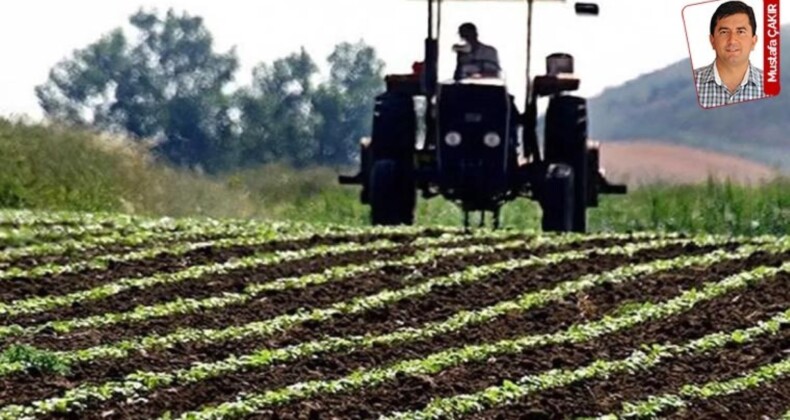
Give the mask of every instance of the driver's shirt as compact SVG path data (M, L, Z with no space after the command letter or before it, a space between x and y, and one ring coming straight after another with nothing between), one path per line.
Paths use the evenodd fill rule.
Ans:
M471 52L459 52L455 76L456 79L466 78L477 74L498 76L500 69L497 50L493 47L479 42L476 46L472 47Z

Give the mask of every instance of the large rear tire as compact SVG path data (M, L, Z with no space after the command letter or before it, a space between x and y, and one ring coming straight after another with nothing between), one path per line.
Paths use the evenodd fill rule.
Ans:
M414 221L414 210L416 199L416 192L412 175L405 165L399 165L397 161L389 159L375 161L372 167L368 193L371 207L371 221L373 225L411 225Z
M575 193L574 188L574 171L569 165L561 164L551 164L548 169L542 191L540 203L542 208L542 230L545 232L569 232L574 230Z
M551 163L562 163L568 165L573 169L574 187L574 204L573 231L585 233L587 225L586 209L589 201L588 195L589 181L587 138L587 125L586 102L583 98L571 96L559 96L551 100L546 115L546 160Z

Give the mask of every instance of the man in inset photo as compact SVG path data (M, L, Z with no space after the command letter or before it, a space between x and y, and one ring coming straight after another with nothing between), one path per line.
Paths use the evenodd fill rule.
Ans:
M694 70L695 80L700 103L704 108L708 108L761 98L765 98L762 70L751 64L749 56L757 44L756 25L754 9L741 1L729 1L722 4L717 8L710 21L710 44L717 54L714 63Z

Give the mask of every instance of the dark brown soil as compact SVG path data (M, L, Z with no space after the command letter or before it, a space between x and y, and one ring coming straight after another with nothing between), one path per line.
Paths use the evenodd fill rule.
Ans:
M297 241L274 241L254 246L238 246L222 248L212 247L203 247L181 255L162 254L151 259L126 262L111 262L107 269L83 271L33 279L19 278L2 280L4 286L0 291L0 301L5 302L39 296L61 295L97 287L124 278L137 278L149 276L158 273L170 273L182 270L191 266L223 262L235 258L243 258L259 253L295 250L321 245L331 245L349 242L367 243L385 238L381 236L370 236L329 237L317 236ZM403 236L390 236L390 238L399 242L407 242L415 238ZM18 321L0 318L0 322L9 323Z
M522 258L572 248L603 246L600 240L560 247L548 246L535 249L516 249L495 253L455 256L441 264L433 262L414 267L390 267L373 273L341 281L300 289L272 292L263 295L264 299L255 300L245 305L233 306L190 314L154 319L140 323L113 325L98 330L78 331L63 335L45 333L32 337L11 338L12 342L24 342L40 347L66 350L86 347L151 333L166 334L180 327L201 328L222 328L266 319L279 315L290 313L302 307L320 307L362 295L375 293L388 288L400 288L430 277L445 275L460 270L471 264L481 265L514 258ZM156 290L137 291L143 300L148 292L159 294ZM280 277L272 275L264 277L259 272L254 275L271 280ZM412 276L419 271L422 276ZM338 262L337 256L330 261Z
M483 281L453 287L439 288L424 297L402 301L378 310L366 312L355 316L345 317L330 321L322 326L321 335L325 335L325 331L331 331L334 336L359 335L367 333L380 333L386 331L395 325L402 327L418 327L424 323L444 319L463 310L474 310L495 304L501 301L511 299L525 293L550 288L565 281L573 280L583 275L599 273L611 270L619 266L642 263L658 259L670 259L682 255L693 255L702 254L712 251L714 247L680 246L670 246L666 248L640 251L632 258L620 255L605 255L593 254L588 259L563 262L558 265L539 267L528 267L511 272L498 274ZM312 335L298 337L298 341L321 338L317 333Z
M317 355L293 362L223 376L187 386L167 387L136 401L89 402L87 410L66 415L70 418L153 418L168 410L174 414L234 399L240 394L279 388L296 382L343 377L356 369L386 366L402 359L419 358L449 348L532 335L556 332L577 323L596 320L626 302L666 300L691 287L760 265L777 265L790 259L790 253L779 256L758 254L745 261L725 262L706 270L691 268L646 277L636 282L596 287L547 307L512 314L447 335L404 344ZM403 376L381 386L338 396L324 395L256 413L259 418L373 418L382 413L423 408L431 399L472 392L551 368L575 369L597 359L621 359L643 343L684 342L709 333L747 327L788 308L790 275L784 274L755 286L699 305L686 313L580 344L555 345L459 366L435 375L415 378ZM167 350L154 350L117 360L100 360L73 366L70 375L62 376L32 372L0 378L0 404L23 403L54 396L82 384L119 380L135 370L159 371L186 367L195 362L205 362L330 336L371 333L381 334L446 318L460 310L472 310L586 274L607 271L615 267L655 259L708 252L711 248L677 247L646 251L632 258L597 255L585 261L566 262L556 266L519 270L464 287L437 288L429 296L412 299L361 315L340 316L324 323L307 323L269 337L253 337L233 342L212 344L186 343ZM332 303L408 285L475 265L564 250L611 245L614 241L591 243L447 259L411 269L398 268L296 291L265 293L260 300L234 307L92 330L86 329L60 336L48 331L31 338L13 338L6 343L30 343L43 348L63 350L74 349L154 333L164 334L179 328L221 328L267 319L306 307L326 307ZM675 390L682 384L731 378L746 369L780 360L790 348L790 327L774 337L766 337L743 346L730 346L704 356L686 356L636 375L619 375L547 391L516 402L514 406L492 409L478 415L482 418L546 418L601 414L619 409L620 403ZM250 283L319 271L324 268L379 259L389 260L420 252L407 244L413 237L400 239L404 246L394 251L364 252L283 264L266 272L235 273L177 286L158 287L41 314L44 318L18 317L13 321L36 322L128 310L142 304L153 304L177 297L200 298L224 292L237 292ZM673 414L686 417L751 418L757 413L775 416L786 411L789 402L787 388L771 387L773 399L747 392L725 399L700 402L690 410ZM165 265L152 272L168 272ZM199 263L185 261L181 268Z
M325 418L339 417L343 418L366 417L393 411L402 411L422 408L434 398L446 397L461 393L471 393L502 383L506 378L511 380L553 368L572 369L588 364L597 359L617 359L625 357L642 344L671 342L678 343L701 337L713 331L729 331L750 326L785 309L790 299L790 291L786 286L790 275L782 275L753 287L699 305L690 311L663 321L649 323L630 330L606 336L586 343L558 345L528 350L516 355L506 355L492 358L484 362L466 364L430 377L399 377L394 382L384 386L346 395L326 396L291 404L266 414L287 417L309 412ZM564 400L573 409L557 408L558 400L547 400L543 394L530 398L512 408L514 413L534 412L547 418L579 412L578 407L589 403L590 396L569 392ZM766 346L776 353L786 346L790 328L785 328L781 335L770 340ZM607 380L616 388L619 384L614 377ZM332 361L324 359L322 364L332 365ZM765 353L768 360L776 355ZM551 392L568 391L569 387ZM225 380L234 381L230 376ZM191 400L196 403L203 400Z
M712 354L685 357L655 366L643 375L617 375L605 380L586 381L582 384L572 386L555 393L547 393L540 396L544 399L552 399L565 401L566 405L556 404L564 412L572 412L576 415L584 416L601 415L620 410L624 401L639 401L652 395L660 395L675 392L683 385L691 383L701 384L712 381L728 380L743 372L757 368L762 365L779 362L785 357L783 351L790 349L790 328L786 328L777 336L767 336L744 347L734 344ZM577 403L566 404L575 398L567 393L575 394L577 400L584 395L599 396L594 400L588 398L589 404L583 409Z
M0 292L0 301L4 302L41 296L66 294L95 287L112 282L125 277L132 278L149 276L155 273L169 273L182 270L190 266L215 262L221 262L237 256L246 256L257 251L238 247L228 248L202 247L181 255L161 254L149 259L125 262L115 262L111 261L106 269L93 269L32 279L26 278L14 278L3 280L5 287ZM278 244L270 243L256 248L264 252L278 249ZM293 249L297 246L309 246L308 242L300 244L279 244L287 249Z
M559 389L545 392L512 406L489 411L481 414L479 418L518 418L519 413L527 411L541 411L550 417L559 413L582 417L603 415L622 409L621 403L628 401L640 401L652 395L661 395L676 391L685 384L725 380L738 376L740 372L751 370L763 365L781 361L784 357L783 351L790 349L790 328L786 328L775 336L766 336L744 346L732 345L711 354L684 357L660 364L641 374L634 375L622 374L599 380L589 380ZM544 407L552 407L550 411Z
M230 398L237 393L250 391L254 388L273 388L304 380L339 377L361 367L386 364L402 358L420 357L445 348L467 343L487 342L530 334L552 332L573 322L577 322L586 315L570 300L556 307L537 309L521 316L514 314L498 321L467 329L457 334L395 347L383 347L342 355L313 358L259 372L222 377L186 388L170 390L166 393L156 393L148 397L152 402L138 408L145 411L141 415L137 408L113 404L112 408L123 412L123 417L138 415L143 417L154 415L159 409L189 409L191 404L220 401ZM678 273L688 284L683 284L684 280L674 279L675 289L661 284L666 276L646 279L641 288L642 292L650 295L657 293L656 299L661 299L679 293L682 286L691 286L699 282L691 273ZM638 295L637 288L633 282L629 291L625 291L625 286L617 288L597 288L590 292L591 301L600 301L600 315L607 310L604 302L612 301L612 295L620 293ZM765 260L757 256L745 264L734 263L729 269L722 269L721 273L740 271L744 265L752 266ZM205 360L204 356L198 354L193 350L183 354L193 354L197 359ZM276 340L269 343L273 345L282 344L282 340ZM355 416L348 413L339 413L340 417ZM711 272L709 277L717 277L717 272ZM224 352L233 351L229 345ZM102 406L100 411L106 411L107 406ZM82 415L90 416L90 412ZM295 339L288 341L302 341ZM245 353L240 351L234 354Z
M117 378L140 369L170 369L187 366L197 360L209 361L220 360L230 354L245 354L259 348L301 341L300 336L329 331L321 325L307 325L276 339L255 337L237 342L212 344L185 344L169 351L149 352L145 354L136 354L123 360L98 360L84 366L76 366L68 379L72 383L103 378ZM309 288L298 293L288 293L278 299L282 293L272 295L272 301L265 300L255 305L268 304L257 310L232 314L218 321L216 315L202 318L224 325L237 324L242 320L248 322L258 319L268 311L273 314L289 307L296 308L306 305L318 306L330 296L335 295L334 301L359 295L360 289L367 283L358 283L359 280L370 282L380 278L392 278L392 276L384 276L378 275L365 276L347 281L340 282L331 288L327 285ZM41 392L56 392L63 385L63 378L51 376L36 379L36 385ZM438 270L446 273L451 267L459 268L454 264L432 264L423 266L423 276L412 281L421 281L423 278L441 274ZM10 389L23 389L30 379L27 375L4 378L3 387ZM64 349L63 344L54 338L45 343L53 348ZM521 254L534 252L545 253L551 249L538 249L533 251L521 250ZM464 263L476 263L471 257L462 259ZM400 274L407 274L414 271L399 268ZM397 329L397 322L393 322L387 329ZM185 320L172 317L172 323ZM36 393L36 399L48 394ZM186 325L194 327L196 323L190 321ZM90 331L95 334L104 333L104 328L101 332ZM488 258L478 254L476 258ZM676 253L681 247L674 247ZM42 345L40 337L37 344ZM665 250L662 256L670 251ZM649 258L646 254L641 258Z
M357 251L341 254L318 256L275 264L268 264L252 268L236 270L227 274L205 276L143 289L132 288L101 300L78 303L68 307L63 307L40 313L7 318L4 322L28 326L50 321L86 317L108 313L117 313L129 311L139 306L147 306L170 301L176 297L201 299L213 296L221 296L223 292L236 293L242 292L248 284L265 283L277 279L320 272L330 267L364 263L374 259L391 259L403 254L408 255L414 253L415 249L409 246L402 246L395 249L367 251Z
M752 420L777 419L790 409L790 377L786 376L780 380L735 394L711 398L703 400L693 400L690 406L673 413L668 412L662 413L670 420L687 419L691 418L700 419L712 419L721 418Z

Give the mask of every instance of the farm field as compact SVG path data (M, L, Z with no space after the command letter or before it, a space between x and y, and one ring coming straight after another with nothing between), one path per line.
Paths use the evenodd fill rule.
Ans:
M702 235L651 233L540 234L513 230L464 232L446 227L363 228L213 219L157 219L107 214L0 211L0 419L39 418L121 419L329 418L445 419L570 418L790 418L790 237Z

